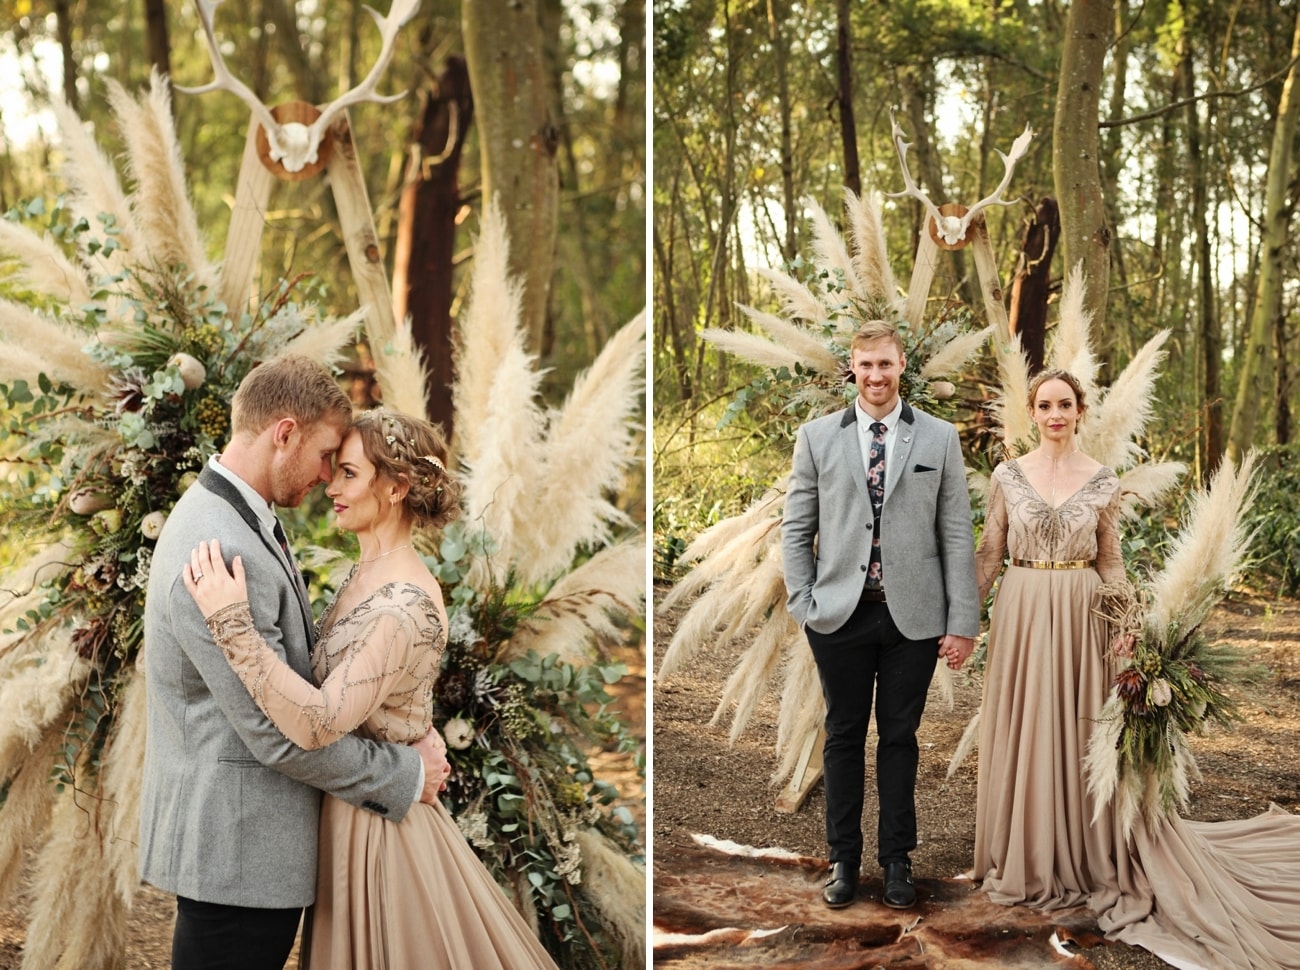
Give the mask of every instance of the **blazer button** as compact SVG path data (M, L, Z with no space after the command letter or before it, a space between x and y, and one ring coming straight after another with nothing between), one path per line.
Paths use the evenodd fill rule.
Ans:
M866 525L866 527L867 531L871 531L873 527L873 524L869 521Z
M860 569L863 573L867 571L867 567L866 565L862 565L861 564Z

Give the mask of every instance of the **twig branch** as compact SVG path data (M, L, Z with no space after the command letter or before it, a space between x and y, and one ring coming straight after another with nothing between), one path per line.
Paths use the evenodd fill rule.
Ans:
M1190 97L1148 112L1128 118L1099 122L1098 127L1104 129L1120 127L1157 118L1193 103L1213 98L1228 97L1238 97L1254 92L1283 77L1300 60L1300 56L1293 58L1282 68L1257 84L1247 88L1231 91L1212 91Z

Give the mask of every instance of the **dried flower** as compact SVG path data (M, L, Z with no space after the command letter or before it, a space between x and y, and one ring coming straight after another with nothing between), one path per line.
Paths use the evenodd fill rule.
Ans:
M119 509L114 508L97 512L91 519L90 526L97 535L104 536L117 533L121 527L122 521L122 513Z
M1168 681L1163 678L1158 678L1151 682L1148 693L1149 702L1157 707L1167 707L1171 701L1173 696L1172 688Z
M159 537L167 517L163 511L153 511L144 516L140 525L140 530L146 539L155 540Z
M190 471L183 474L178 481L177 486L178 494L182 494L195 484L197 483L199 477L198 472Z
M946 400L952 398L956 392L955 386L952 382L944 380L939 380L931 383L930 388L931 394L935 400Z
M470 722L462 718L453 718L445 723L442 732L443 737L448 747L459 750L467 749L473 741L476 733L475 729Z
M168 366L175 366L180 374L184 387L188 390L193 390L201 386L206 379L206 370L201 362L190 354L180 352L173 355L168 362Z
M69 497L68 506L71 511L78 515L90 515L100 511L112 508L114 504L112 496L107 492L101 489L93 487L86 487L74 491Z

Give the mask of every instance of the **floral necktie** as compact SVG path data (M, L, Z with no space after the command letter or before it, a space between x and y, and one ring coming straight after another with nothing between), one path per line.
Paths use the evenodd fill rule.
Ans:
M869 428L873 432L869 448L867 474L869 494L874 518L872 538L867 578L867 586L876 590L883 585L880 539L880 525L885 483L885 438L886 426L880 422L873 422Z

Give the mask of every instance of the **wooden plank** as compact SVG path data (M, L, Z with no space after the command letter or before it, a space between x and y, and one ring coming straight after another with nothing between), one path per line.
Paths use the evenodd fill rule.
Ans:
M362 171L358 162L347 112L343 112L341 117L332 127L333 147L328 172L360 305L367 307L369 335L373 344L372 352L378 354L396 332L392 296Z
M1008 345L1011 338L1008 315L1003 300L1003 295L995 259L988 236L987 228L981 213L970 228L966 237L970 242L977 273L983 296L988 322L996 327L995 337L1001 347Z
M778 795L775 804L775 811L784 814L793 814L798 812L823 774L823 749L825 738L824 728L820 727L806 739L790 781Z
M937 266L939 248L929 232L921 231L903 315L906 322L915 329L922 321L929 292Z
M253 287L260 254L260 246L274 177L264 166L258 156L257 134L260 126L256 119L250 120L237 183L236 195L226 240L225 253L219 285L219 297L233 313L243 312L253 298Z

